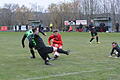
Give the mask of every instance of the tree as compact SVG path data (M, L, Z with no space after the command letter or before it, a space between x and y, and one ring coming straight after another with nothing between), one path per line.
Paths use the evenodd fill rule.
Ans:
M30 9L23 5L22 6L17 8L15 12L15 16L18 24L23 25L27 24L29 19L30 21L31 19L33 16L33 15Z

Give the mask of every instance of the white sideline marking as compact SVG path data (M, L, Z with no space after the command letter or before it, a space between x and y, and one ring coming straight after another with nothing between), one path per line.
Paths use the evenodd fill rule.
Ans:
M42 79L45 79L53 77L59 77L71 75L75 75L83 73L87 73L100 71L103 70L111 70L115 68L104 68L106 69L101 69L88 71L84 71L76 72L64 73L53 75L45 76L41 77L37 77L24 79L22 80L35 80L40 79L38 80Z

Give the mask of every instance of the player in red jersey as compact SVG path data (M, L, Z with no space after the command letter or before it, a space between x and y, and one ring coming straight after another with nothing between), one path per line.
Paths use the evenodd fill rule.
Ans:
M54 30L52 35L50 35L50 37L48 39L48 44L51 46L62 49L63 43L62 39L61 34L59 34L57 30ZM59 54L56 50L54 53L54 57L53 60L57 59L60 55Z

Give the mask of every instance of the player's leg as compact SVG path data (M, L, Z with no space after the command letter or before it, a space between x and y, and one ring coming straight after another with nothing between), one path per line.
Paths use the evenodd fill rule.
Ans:
M31 58L34 59L35 57L35 53L33 49L33 47L29 42L29 48L32 55Z
M119 52L117 57L120 57L120 53Z
M96 42L98 42L98 36L96 36Z
M51 60L55 60L61 55L56 51L53 52L54 56ZM63 48L59 46L61 45L57 44L53 44L52 46L58 48Z
M95 36L94 37L94 33L91 32L91 36L90 43L94 40Z
M112 57L113 54L117 56L114 58L117 58L118 54L119 53L115 50L114 52L110 53L110 56L108 57Z
M115 54L115 52L111 53L110 53L109 57L112 57L113 54Z
M60 55L56 50L54 53L54 58L57 59Z
M56 50L54 53L54 60L58 59L58 58L60 55ZM58 47L56 48L62 49L62 45L58 45Z
M120 57L120 53L116 51L115 55L118 56L114 58L116 58Z
M53 59L52 57L52 60L56 60L59 56L59 53L57 51L53 51L54 57ZM53 42L52 47L54 47L58 48L58 44L54 44Z
M45 59L45 64L49 63L48 62L47 58L49 53L51 53L57 51L58 53L62 53L68 55L69 55L69 51L70 53L69 49L68 51L65 51L65 50L54 47L45 47L43 48L38 50L38 52L42 58L44 61Z
M31 58L34 59L35 58L35 54L33 48L30 48L30 51L32 55Z
M59 48L53 47L53 51L58 51L56 52L64 54L69 55L70 50L67 51Z
M69 51L65 51L61 49L53 47L45 47L43 48L38 50L38 52L42 58L45 62L46 65L52 65L48 62L50 61L47 59L49 53L53 53L51 52L56 51L60 53L65 53L63 54L69 55Z
M99 45L100 41L99 43L99 38L97 33L95 33L96 39L96 41Z
M48 55L47 56L47 57L50 61L51 57Z
M49 63L49 61L47 57L48 57L48 54L44 53L44 52L43 48L42 50L38 49L40 50L37 50L39 54L44 61L46 65L51 65L51 63Z
M69 49L68 51L65 51L65 50L54 47L46 47L43 49L41 50L45 50L43 51L47 54L57 51L58 53L62 53L68 55L69 55L69 51L70 53Z
M93 36L90 40L90 42L92 42L94 38Z

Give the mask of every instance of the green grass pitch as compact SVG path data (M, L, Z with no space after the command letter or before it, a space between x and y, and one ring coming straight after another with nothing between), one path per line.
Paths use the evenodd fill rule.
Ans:
M120 33L99 33L100 38L99 38L101 43L97 45L95 39L92 44L89 44L90 36L90 34L88 33L70 32L61 32L63 38L64 46L63 48L65 49L69 49L71 50L71 54L67 56L62 54L61 55L59 59L54 61L49 61L55 65L50 66L44 65L44 63L36 51L36 59L30 59L30 54L27 43L28 44L27 40L25 41L26 45L25 49L22 48L21 43L21 39L24 33L22 32L0 32L0 80L120 80L120 75L119 77L120 71L120 59L110 58L108 56L111 50L111 43L114 41L120 43ZM46 33L48 34L45 38L44 36L40 34L41 37L43 38L45 43L47 44L47 42L48 36L52 33ZM52 54L49 56L53 56Z

